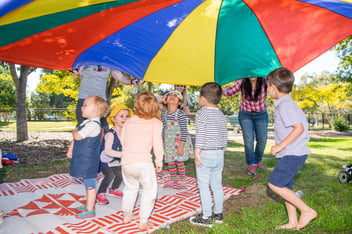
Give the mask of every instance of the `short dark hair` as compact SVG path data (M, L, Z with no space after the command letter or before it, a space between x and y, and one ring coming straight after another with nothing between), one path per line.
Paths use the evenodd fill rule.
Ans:
M292 72L288 69L283 67L282 68L278 68L270 72L267 78L269 85L273 84L277 87L280 92L286 93L290 93L292 90L292 89L294 82L294 76Z
M208 82L203 85L200 90L200 96L202 96L210 103L216 105L220 102L222 95L222 89L220 85L214 82Z

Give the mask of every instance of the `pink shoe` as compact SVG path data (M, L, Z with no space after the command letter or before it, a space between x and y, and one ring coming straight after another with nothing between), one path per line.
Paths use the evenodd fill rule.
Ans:
M118 189L111 190L109 187L109 196L117 197L118 198L122 198L123 197L123 193Z
M163 185L164 188L172 188L178 186L178 184L176 180L172 180Z
M183 189L187 189L187 185L185 179L181 179L179 180L178 181L178 188Z
M97 196L96 201L97 199L98 204L105 205L109 204L109 202L105 195L105 193L99 193Z

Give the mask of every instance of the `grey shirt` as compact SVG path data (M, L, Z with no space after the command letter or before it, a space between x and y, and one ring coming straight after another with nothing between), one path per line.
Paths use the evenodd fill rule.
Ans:
M275 117L274 121L275 127L275 143L278 144L282 142L290 133L293 129L293 125L301 123L303 124L304 130L300 136L293 142L276 154L276 158L281 158L288 155L293 156L301 156L309 154L311 152L307 145L308 140L309 142L308 127L308 122L304 113L296 104L292 99L290 94L284 96L279 99L274 103L275 111Z
M111 72L111 69L107 67L103 66L101 66L101 71L98 71L98 66L96 65L88 65L80 68L81 75L80 88L79 86L78 98L81 99L85 99L90 96L97 96L102 98L106 101L106 90L107 82Z

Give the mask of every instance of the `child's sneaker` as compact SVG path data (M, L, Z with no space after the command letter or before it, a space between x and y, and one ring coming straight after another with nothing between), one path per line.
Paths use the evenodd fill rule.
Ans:
M81 211L87 210L86 209L87 205L86 204L83 206L77 207L76 210Z
M85 211L80 213L75 216L76 218L80 219L91 218L95 217L95 210L90 211L86 210Z
M123 197L123 193L117 188L113 190L112 191L109 187L109 196L118 197L116 198L121 198Z
M187 189L187 185L185 179L181 179L179 180L178 181L178 188L183 189Z
M110 203L109 202L105 195L105 193L99 193L97 196L96 201L97 199L98 204L102 205L106 205Z
M224 223L223 222L223 217L222 213L218 214L213 214L213 218L212 216L214 222L220 224Z
M172 188L178 186L178 184L176 180L172 180L163 185L164 188Z
M190 223L196 225L206 227L212 228L213 227L212 220L209 216L207 219L203 218L203 215L201 214L196 215L198 216L194 216L189 219Z
M256 170L255 165L250 165L248 168L248 174L251 175L256 175Z
M258 163L257 166L257 168L262 170L266 170L266 169L263 165L262 163Z

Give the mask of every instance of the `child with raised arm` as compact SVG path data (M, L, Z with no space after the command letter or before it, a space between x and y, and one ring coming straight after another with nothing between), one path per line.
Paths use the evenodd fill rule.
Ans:
M290 93L294 83L294 76L292 72L285 68L279 68L269 73L267 78L268 84L268 91L271 97L277 100L274 104L275 110L275 116L274 120L275 128L275 144L271 149L271 153L276 156L279 160L269 180L269 188L282 197L285 201L288 217L288 223L277 227L277 229L294 229L299 230L305 227L317 216L317 212L304 203L292 190L295 177L298 172L305 162L310 151L307 145L309 140L308 129L308 122L304 113L295 103L292 99ZM298 222L297 209L299 209L301 214Z
M114 106L110 114L107 119L108 124L114 126L104 135L104 149L101 153L100 158L100 170L104 173L104 178L102 181L98 190L97 198L97 202L102 205L106 205L109 204L109 200L106 197L106 193L107 189L111 182L112 182L111 188L109 188L108 195L113 197L122 198L123 194L119 189L119 187L122 181L122 175L120 162L121 160L122 148L120 140L121 130L127 119L133 115L133 111L124 104L119 104Z
M107 114L109 107L103 98L95 96L90 96L84 100L82 108L82 114L86 119L78 127L73 130L73 142L70 146L67 153L67 157L72 158L70 166L70 175L73 177L83 178L84 184L86 188L86 194L87 200L85 205L76 209L82 213L77 214L76 218L82 219L87 218L91 218L95 216L96 183L96 178L99 168L100 143L101 135L101 129L100 118Z
M165 155L164 160L168 165L168 169L170 174L171 180L164 185L165 188L172 188L174 187L182 189L187 189L187 186L185 178L186 176L186 169L184 163L186 161L191 157L192 159L194 156L193 147L191 139L187 129L187 121L185 113L179 109L182 103L182 96L180 92L176 90L172 90L167 93L165 102L167 107L162 112L163 131L164 147L164 151ZM180 178L177 181L177 176Z
M126 223L138 218L138 217L133 215L133 210L141 185L141 194L139 215L139 229L144 231L153 225L148 221L153 209L157 195L157 185L156 174L162 170L163 153L162 130L162 123L160 120L160 112L158 100L151 92L142 92L136 96L134 101L135 115L128 119L122 129L121 135L122 151L121 163L123 179L125 185L124 190L124 194L122 202L122 209L124 216L123 222ZM151 151L153 148L155 168L154 167Z
M202 214L197 215L190 218L190 223L201 226L212 227L212 222L221 223L223 222L223 209L224 195L222 187L222 175L224 164L224 152L227 146L228 133L227 132L227 120L225 116L217 106L220 101L222 94L222 89L220 85L214 82L210 82L203 85L200 90L199 104L203 107L196 113L195 121L196 129L195 154L195 160L197 180L201 202ZM212 210L212 195L209 186L210 185L213 195L214 208Z

